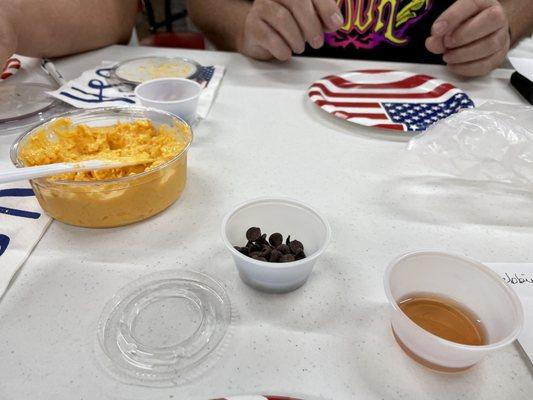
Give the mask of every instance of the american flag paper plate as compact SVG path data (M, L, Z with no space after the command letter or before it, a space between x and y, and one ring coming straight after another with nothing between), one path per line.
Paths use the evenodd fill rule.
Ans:
M312 84L308 91L308 95L315 104L330 114L350 122L371 127L407 132L412 131L423 131L433 123L465 108L473 108L475 103L462 91L451 84L427 75L401 71L389 70L359 70L325 77Z

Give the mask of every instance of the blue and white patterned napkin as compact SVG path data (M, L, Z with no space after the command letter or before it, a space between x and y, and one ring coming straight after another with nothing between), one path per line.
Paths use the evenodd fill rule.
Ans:
M51 223L52 219L42 211L33 192L28 183L0 184L0 298L4 295L17 271L24 263ZM0 168L5 169L10 167L0 163Z
M52 96L69 104L77 108L93 108L111 106L121 106L125 107L135 105L141 105L137 101L134 94L129 87L112 82L110 74L116 62L103 62L100 67L83 72L81 76L68 82L56 90L48 93ZM202 66L197 80L204 85L204 89L200 95L197 114L200 119L206 118L213 102L225 71L225 66Z

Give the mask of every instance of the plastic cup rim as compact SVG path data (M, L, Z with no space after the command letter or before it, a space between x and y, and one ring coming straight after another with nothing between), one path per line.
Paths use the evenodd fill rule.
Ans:
M195 99L199 97L202 91L202 86L197 82L193 80L186 78L156 78L144 82L135 87L134 92L135 96L142 102L149 102L155 104L178 104L188 102ZM160 82L162 81L185 82L194 86L198 89L197 93L189 97L183 99L175 100L156 100L139 94L139 89L146 87L155 82Z
M384 288L389 304L394 310L399 312L402 316L414 330L421 332L432 337L440 343L460 349L477 352L484 352L490 350L494 350L505 346L513 342L521 332L524 322L523 307L516 293L502 281L500 277L493 271L482 263L471 258L457 254L438 250L419 250L406 253L395 258L389 263L384 276ZM483 345L469 345L457 343L440 337L424 329L414 322L402 311L397 302L392 295L390 287L390 276L393 270L401 260L420 255L429 255L451 257L471 264L490 277L495 280L510 298L515 307L514 311L517 317L517 323L513 330L504 338L496 342Z
M224 216L221 227L221 234L224 244L231 253L243 261L255 266L263 268L269 268L275 270L295 268L312 262L321 256L327 248L331 239L331 228L328 222L322 214L312 207L299 201L286 197L271 197L265 196L243 202L236 206ZM275 263L260 261L244 255L237 251L229 241L226 234L226 228L229 221L239 210L252 205L271 201L277 201L282 203L291 204L309 211L315 215L325 227L326 232L326 236L322 244L317 251L303 259L285 263Z

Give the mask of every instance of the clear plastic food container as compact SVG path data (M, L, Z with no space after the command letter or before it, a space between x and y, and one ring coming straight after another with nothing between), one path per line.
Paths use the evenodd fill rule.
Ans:
M308 279L317 260L322 256L330 242L331 234L331 229L326 219L316 210L298 201L285 198L263 197L246 202L233 209L224 219L222 225L222 237L225 244L232 256L241 278L248 285L262 291L280 293L290 292L302 286ZM256 260L242 254L233 247L245 244L245 231L252 226L260 226L266 233L282 232L300 240L304 244L307 257L297 261L282 263L273 263Z
M45 178L33 179L30 183L43 210L52 217L64 223L82 227L101 228L121 226L143 220L157 214L171 205L179 198L185 187L187 171L187 152L192 140L192 130L184 121L168 113L152 109L134 108L102 108L90 110L79 110L60 115L32 129L16 140L11 149L11 161L18 167L25 167L20 158L20 152L30 137L40 130L52 125L58 118L69 118L73 125L84 124L90 126L107 126L122 122L130 122L140 119L148 119L157 127L163 124L176 127L175 131L186 144L183 150L170 160L152 169L137 174L109 180L88 181L52 180Z
M385 274L384 281L385 290L391 309L391 320L393 333L400 346L415 360L432 369L447 372L457 372L468 368L479 362L484 356L513 342L520 333L523 323L523 311L520 301L514 292L503 281L498 275L482 264L468 258L452 254L433 251L419 251L404 255L392 261ZM416 324L400 307L399 303L408 295L423 293L452 300L473 313L484 328L487 343L481 345L466 345L447 340L433 334Z

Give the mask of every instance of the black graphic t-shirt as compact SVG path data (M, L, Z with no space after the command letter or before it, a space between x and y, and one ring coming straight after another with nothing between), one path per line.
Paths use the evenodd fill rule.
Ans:
M442 56L433 54L426 50L425 41L430 35L432 25L439 15L451 5L455 0L336 0L344 17L344 25L336 32L326 34L324 47L316 50L307 45L305 56L383 60L428 63L442 63Z

